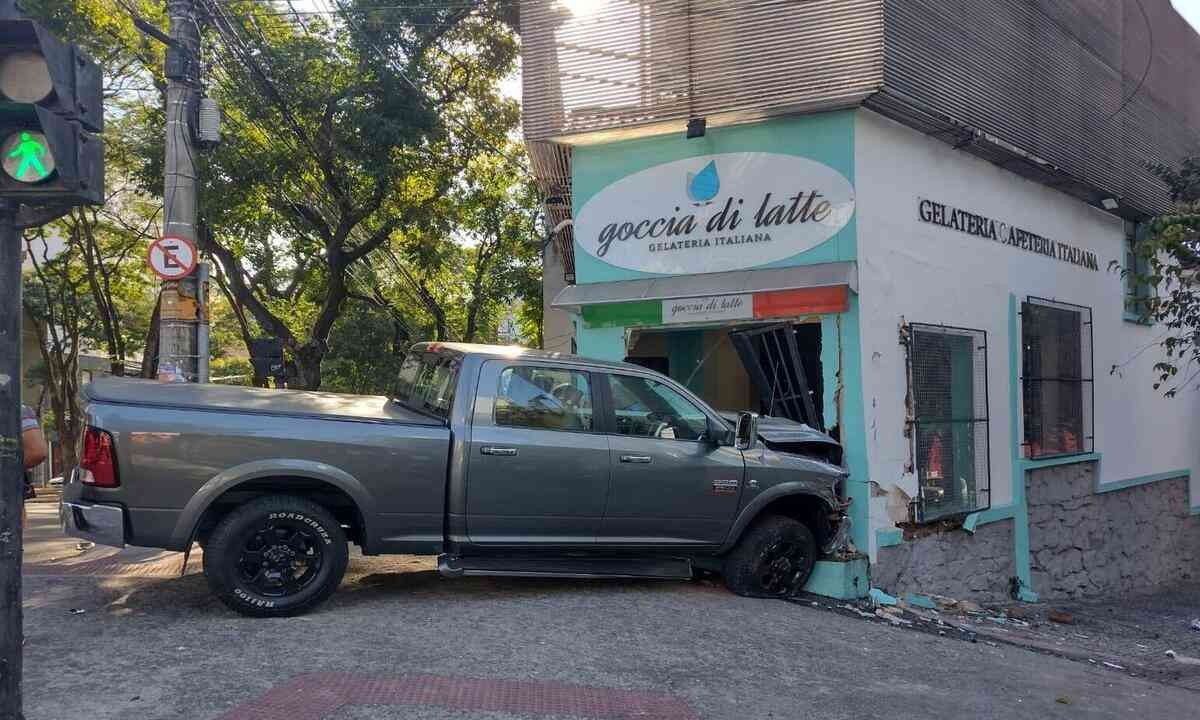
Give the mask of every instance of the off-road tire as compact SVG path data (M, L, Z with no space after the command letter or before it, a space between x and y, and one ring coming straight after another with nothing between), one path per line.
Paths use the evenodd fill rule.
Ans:
M735 594L751 597L786 597L794 594L804 587L814 568L818 550L813 533L804 523L786 516L772 515L759 519L747 530L734 548L725 558L722 573L726 586ZM784 564L780 559L788 548L796 549L796 557ZM777 582L771 582L766 578L780 576Z
M348 544L341 526L327 509L307 499L286 495L272 495L258 498L237 508L224 517L211 534L203 553L203 570L211 590L228 607L241 614L254 617L278 617L298 615L310 610L328 598L337 588L348 564ZM319 565L309 580L294 592L280 596L263 594L244 575L245 548L262 533L280 532L286 534L290 528L297 528L306 535L300 542L313 546L313 552L321 552Z

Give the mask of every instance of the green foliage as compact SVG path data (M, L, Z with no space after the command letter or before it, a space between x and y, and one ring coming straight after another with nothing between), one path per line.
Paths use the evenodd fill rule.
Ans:
M408 344L408 334L386 312L355 301L335 326L330 339L331 351L323 360L323 390L359 394L387 395L391 391Z
M1192 384L1200 375L1200 286L1197 282L1197 273L1200 269L1200 158L1194 157L1185 160L1178 169L1158 167L1158 174L1168 185L1176 205L1174 212L1150 220L1134 249L1136 260L1134 267L1121 269L1122 275L1135 286L1147 286L1151 291L1132 300L1132 310L1145 322L1154 324L1166 332L1156 341L1164 355L1153 367L1155 375L1153 388L1170 397ZM1114 364L1112 371L1117 372L1120 368Z
M410 343L433 337L484 341L497 339L499 325L514 311L526 341L540 343L540 248L533 222L536 196L518 161L523 149L512 143L520 120L519 103L499 93L500 80L514 73L519 52L515 3L503 0L468 3L338 0L331 15L290 16L283 5L252 0L200 1L205 90L223 104L223 143L212 153L197 153L201 178L201 251L215 262L210 334L215 357L231 363L251 337L279 336L305 387L380 392L390 386L395 361ZM105 69L108 184L124 197L100 213L105 248L115 248L119 234L141 246L157 233L163 173L164 98L163 45L136 28L128 8L158 28L167 28L166 0L23 0L23 6L61 37L82 43ZM80 294L83 331L106 340L122 358L141 347L153 305L138 257L110 278L112 305L93 304ZM112 315L120 332L94 333Z
M203 245L221 264L231 292L267 335L279 336L300 371L300 384L314 389L324 383L325 360L338 341L331 335L351 298L372 306L403 326L411 340L425 319L443 337L455 322L471 337L496 316L491 295L473 304L467 303L459 280L470 266L492 267L491 249L473 261L467 237L476 232L475 219L457 203L464 189L481 185L468 177L472 167L504 145L520 119L518 104L498 94L498 81L512 71L519 51L514 36L495 18L503 3L480 3L474 8L437 3L342 2L345 12L334 19L311 18L303 26L248 0L224 3L209 37L215 49L211 93L222 101L227 121L224 144L206 161L202 205L210 233ZM369 380L342 355L329 367L341 385L361 386ZM491 285L468 289L466 297L483 297ZM414 300L426 317L410 310Z
M210 375L212 382L227 385L252 386L253 369L249 359L242 357L215 357L210 362Z

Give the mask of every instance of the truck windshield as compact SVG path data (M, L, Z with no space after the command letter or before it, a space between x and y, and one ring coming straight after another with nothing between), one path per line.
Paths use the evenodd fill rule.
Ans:
M410 353L401 367L394 398L398 402L410 408L449 421L460 365L460 358L434 353Z

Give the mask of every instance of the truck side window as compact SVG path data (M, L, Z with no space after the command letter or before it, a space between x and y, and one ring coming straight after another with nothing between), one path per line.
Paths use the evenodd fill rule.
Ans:
M707 415L669 385L645 378L621 375L611 375L611 389L618 433L625 435L663 439L698 440L703 438L707 429Z
M405 360L401 368L394 399L403 404L423 412L448 420L455 392L460 362L457 358L428 353L412 353Z
M502 371L495 403L495 424L503 426L561 430L592 431L594 424L592 392L588 374L569 370L528 366L513 366Z

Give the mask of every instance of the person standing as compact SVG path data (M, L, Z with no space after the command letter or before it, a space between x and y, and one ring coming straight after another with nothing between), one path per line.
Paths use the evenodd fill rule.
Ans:
M30 406L22 404L22 439L24 474L24 496L26 500L33 496L34 492L30 470L43 462L47 456L47 445L36 415ZM22 527L25 522L25 511L23 506L22 511Z

